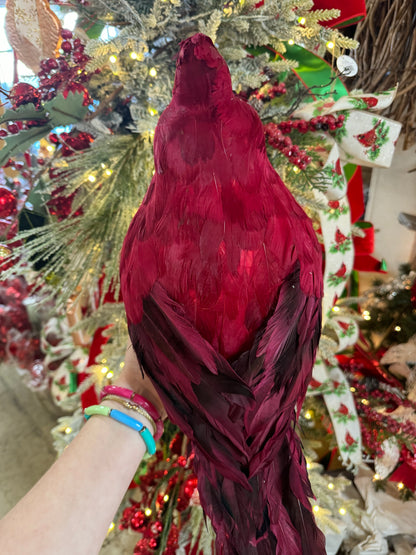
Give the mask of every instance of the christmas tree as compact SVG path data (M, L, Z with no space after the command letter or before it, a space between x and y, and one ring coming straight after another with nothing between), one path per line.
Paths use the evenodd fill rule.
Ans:
M354 269L381 269L380 262L366 257L365 244L372 226L360 220L363 212L360 166L389 166L401 125L379 114L393 103L396 90L348 92L347 85L357 72L352 54L358 43L333 26L364 15L361 2L355 11L333 3L306 0L203 2L197 0L111 1L104 4L97 0L76 4L76 29L63 29L60 20L75 7L60 6L58 17L48 9L39 28L34 28L38 50L25 48L30 37L14 32L20 14L9 7L6 28L16 55L38 75L34 84L19 82L4 92L5 109L0 118L1 210L1 257L2 324L6 331L2 340L0 357L14 356L27 371L32 388L49 386L56 403L71 414L62 418L53 432L57 450L62 450L82 425L81 408L94 402L102 385L110 382L122 366L128 335L119 289L119 253L130 222L154 173L152 143L158 117L170 101L178 43L198 31L210 36L229 65L235 92L256 108L263 123L270 160L295 197L311 217L322 246L325 268L324 326L313 380L299 420L315 496L314 513L334 553L345 535L356 545L372 531L361 526L362 512L357 501L343 494L353 475L340 473L342 466L351 470L361 464L362 456L374 466L374 483L380 487L392 476L400 492L408 497L415 491L414 466L416 431L409 415L414 413L411 372L394 377L382 360L387 347L359 330L360 314L340 299L353 284L350 278ZM136 553L212 552L213 533L202 512L186 438L172 425L168 424L156 455L140 465L118 525L137 531ZM414 308L394 309L383 305L389 295L401 298L402 289L395 283L383 290L376 317L362 299L357 299L364 323L378 321L394 343L407 343L412 334L402 337L397 327L414 330ZM414 274L406 274L404 292L413 291ZM42 331L38 333L39 302L44 308ZM394 463L386 464L385 453L394 450ZM388 324L383 321L384 313L394 314Z

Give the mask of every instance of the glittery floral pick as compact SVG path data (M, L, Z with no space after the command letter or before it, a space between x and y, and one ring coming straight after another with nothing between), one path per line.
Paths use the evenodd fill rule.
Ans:
M5 30L10 44L21 61L36 73L40 70L40 61L45 58L49 58L54 57L60 45L61 41L60 31L61 27L59 19L50 8L48 0L7 0L6 5L7 10L5 22Z

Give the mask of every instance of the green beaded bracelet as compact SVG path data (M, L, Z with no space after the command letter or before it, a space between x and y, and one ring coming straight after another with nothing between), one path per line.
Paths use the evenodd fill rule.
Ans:
M100 415L107 416L123 424L140 433L141 436L146 446L148 453L151 455L155 454L156 450L156 445L153 436L147 427L141 422L119 410L102 405L93 405L88 407L84 411L84 416L87 420L94 415Z

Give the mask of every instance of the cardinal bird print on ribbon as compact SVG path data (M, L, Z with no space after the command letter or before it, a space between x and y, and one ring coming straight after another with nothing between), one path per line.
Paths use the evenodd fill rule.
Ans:
M325 538L316 526L308 497L312 496L301 445L294 429L310 378L320 334L322 286L322 255L311 222L278 176L267 157L262 123L252 107L232 92L230 75L226 64L209 38L199 33L181 43L171 103L161 115L154 137L155 173L147 193L128 230L121 256L121 285L132 343L141 365L155 385L170 418L190 438L201 503L216 532L217 554L252 555L259 554L324 555Z

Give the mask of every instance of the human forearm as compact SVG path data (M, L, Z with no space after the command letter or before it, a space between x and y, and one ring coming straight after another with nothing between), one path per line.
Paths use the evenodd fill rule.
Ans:
M145 451L144 443L138 433L104 416L97 416L89 420L69 447L34 487L0 523L0 553L11 555L21 555L29 553L36 555L92 555L98 552L114 515Z

